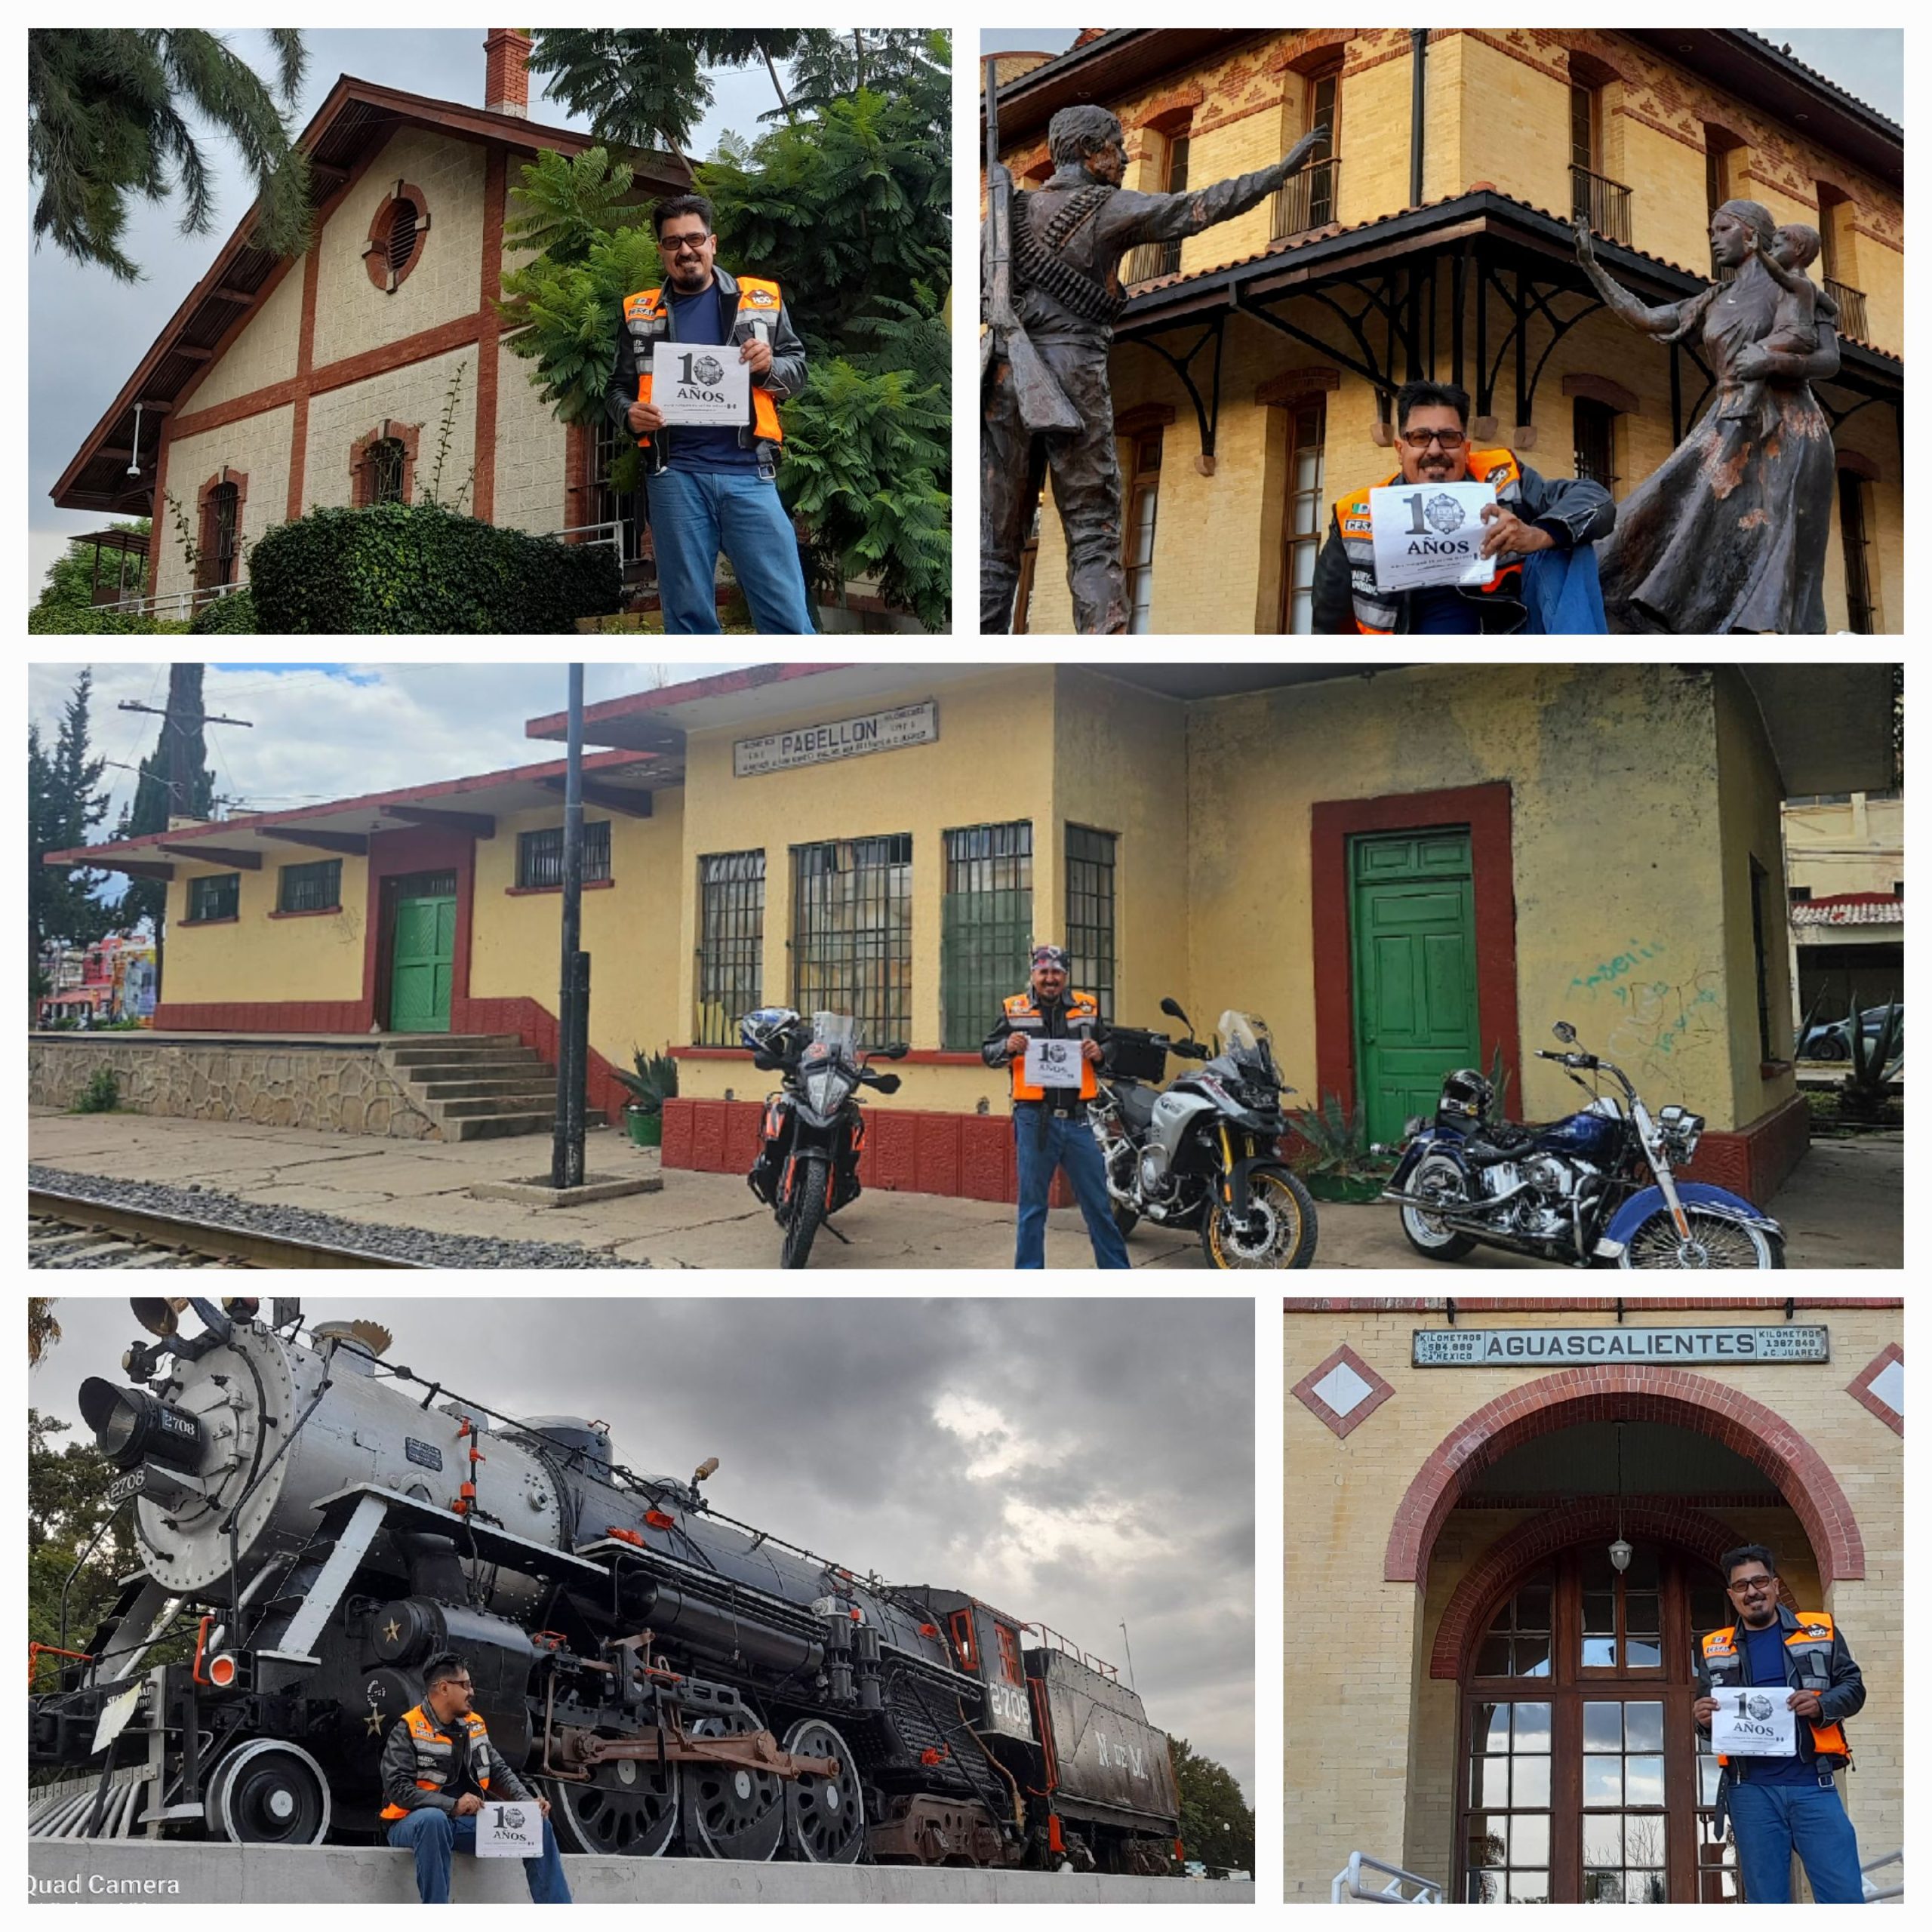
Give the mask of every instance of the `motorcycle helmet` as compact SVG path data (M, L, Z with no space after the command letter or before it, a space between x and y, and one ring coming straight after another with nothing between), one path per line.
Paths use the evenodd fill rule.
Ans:
M754 1052L767 1048L780 1035L798 1023L801 1017L795 1010L781 1008L761 1008L746 1014L740 1021L741 1044Z
M1463 1068L1451 1073L1443 1082L1438 1106L1438 1118L1461 1128L1475 1124L1487 1118L1494 1103L1494 1090L1490 1081L1475 1069Z

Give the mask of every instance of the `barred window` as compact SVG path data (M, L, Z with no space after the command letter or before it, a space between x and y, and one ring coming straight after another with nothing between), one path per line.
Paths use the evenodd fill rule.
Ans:
M371 448L365 458L366 472L366 505L371 506L404 502L407 454L405 445L399 438L391 437L380 439Z
M1066 936L1072 989L1091 992L1097 999L1103 1022L1114 1018L1115 961L1115 835L1069 823L1066 828Z
M280 869L277 910L284 912L300 912L340 909L341 860L334 859L325 861L282 866Z
M757 850L700 857L699 938L694 1040L699 1045L737 1044L735 1024L738 1017L762 1004L762 969L765 892L765 853Z
M942 911L942 1048L964 1052L977 1048L999 1010L1000 1001L1026 980L1032 916L1032 826L1028 820L950 829L945 833L946 874Z
M232 918L238 915L239 873L195 877L189 881L187 922L194 923Z
M862 1041L878 1044L907 1037L910 1024L912 836L906 834L831 841L792 848L793 911L792 952L792 1004L805 1014L823 1009L851 1015Z
M518 835L517 881L519 888L539 889L561 888L564 882L564 827L559 826L543 830L525 832ZM583 827L582 878L586 882L611 878L610 821L586 822Z

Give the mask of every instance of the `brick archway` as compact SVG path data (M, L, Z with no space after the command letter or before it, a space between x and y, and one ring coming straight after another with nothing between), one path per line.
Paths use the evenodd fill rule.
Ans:
M1432 1647L1429 1674L1433 1678L1457 1679L1468 1646L1484 1629L1499 1596L1511 1580L1539 1558L1579 1543L1607 1539L1615 1534L1620 1515L1616 1497L1584 1497L1547 1512L1505 1534L1487 1550L1457 1586L1444 1612ZM1644 1540L1673 1543L1716 1565L1725 1550L1737 1546L1737 1534L1715 1516L1667 1498L1644 1502L1624 1501L1621 1515L1624 1531Z
M1712 1437L1768 1475L1804 1529L1818 1563L1822 1585L1864 1577L1863 1542L1851 1506L1828 1466L1810 1444L1776 1412L1724 1383L1687 1371L1634 1365L1597 1365L1565 1370L1517 1386L1477 1411L1452 1429L1425 1460L1398 1508L1385 1553L1385 1580L1420 1583L1441 1526L1475 1475L1511 1450L1552 1431L1582 1423L1623 1420L1672 1425Z

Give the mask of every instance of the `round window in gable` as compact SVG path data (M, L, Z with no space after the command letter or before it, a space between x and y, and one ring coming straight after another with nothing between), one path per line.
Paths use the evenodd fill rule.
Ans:
M409 275L420 258L432 221L422 190L414 185L398 179L377 210L371 222L363 258L371 285L386 293L392 294Z

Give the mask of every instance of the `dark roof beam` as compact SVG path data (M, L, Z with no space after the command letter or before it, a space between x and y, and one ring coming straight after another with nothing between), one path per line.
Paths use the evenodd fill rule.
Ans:
M259 823L255 829L263 836L348 856L367 856L369 847L368 835Z
M386 804L380 808L384 815L401 818L411 824L466 835L477 838L492 838L496 834L496 820L491 815L423 808L410 806Z
M611 811L640 819L651 819L654 812L652 793L598 784L586 780L580 788L584 804L599 809ZM546 789L562 795L567 789L567 780L552 777L540 781Z
M171 844L163 841L158 848L177 857L206 863L232 866L237 869L260 870L263 857L259 850L211 847L196 842Z

